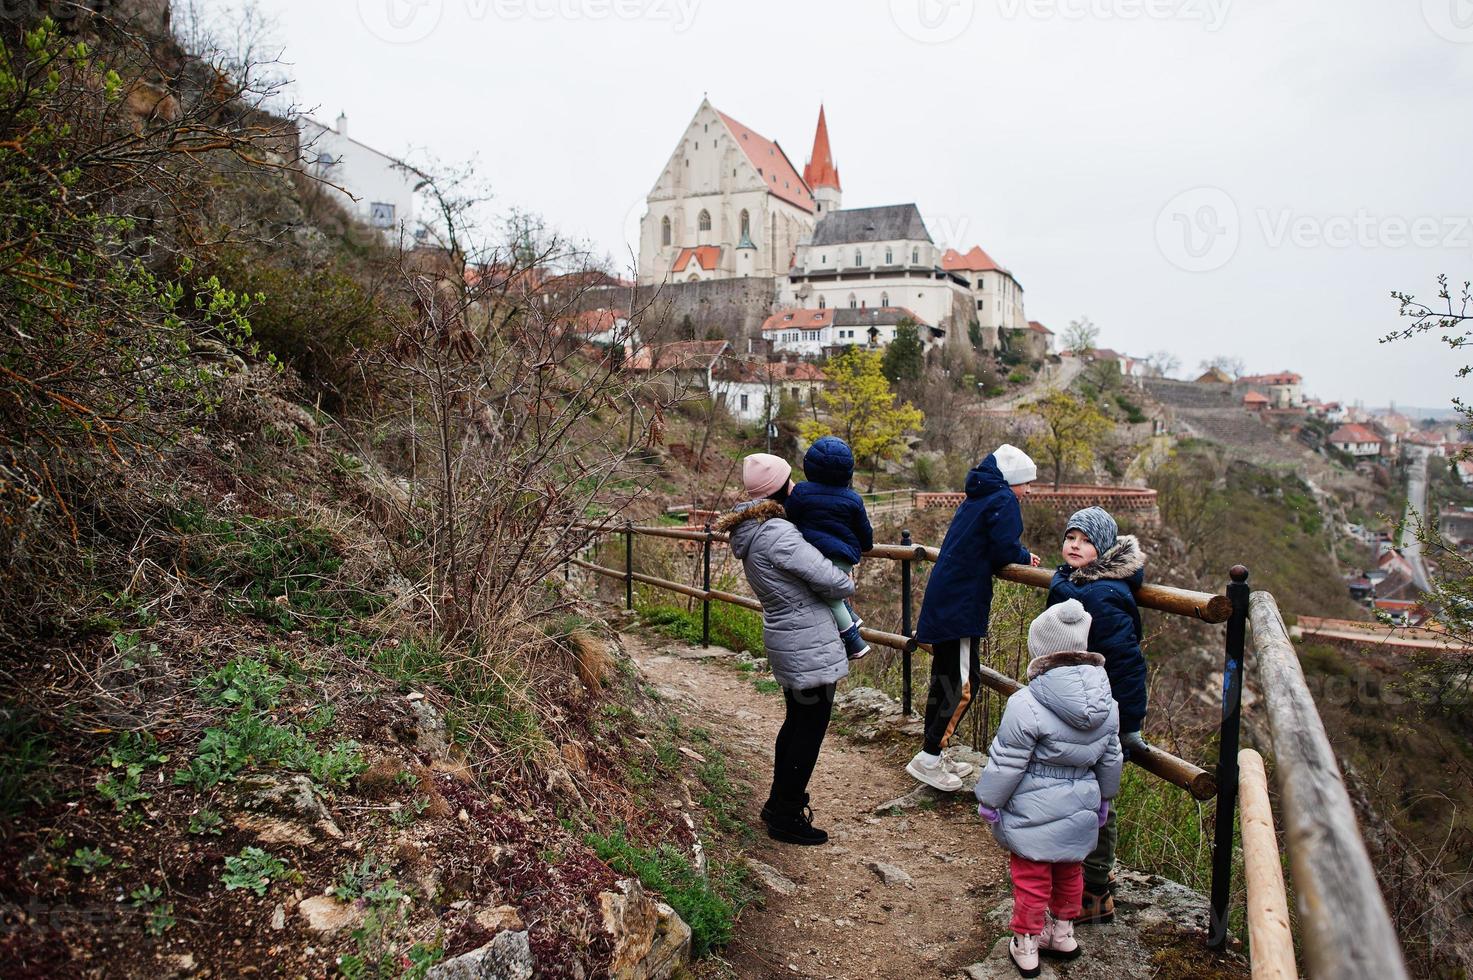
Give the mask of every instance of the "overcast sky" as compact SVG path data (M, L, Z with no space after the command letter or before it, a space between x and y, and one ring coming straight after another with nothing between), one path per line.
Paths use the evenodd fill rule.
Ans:
M1291 369L1304 374L1308 393L1329 399L1437 407L1473 386L1452 376L1465 361L1430 338L1383 347L1376 340L1398 323L1393 288L1433 297L1439 272L1461 281L1473 275L1473 5L1456 0L686 0L258 0L284 50L295 99L326 123L346 111L352 136L389 153L476 160L502 208L525 208L625 261L644 199L702 98L781 145L800 169L809 151L819 104L824 103L847 207L916 202L937 242L962 248L979 243L1022 281L1028 314L1058 331L1085 314L1101 328L1101 344L1134 354L1171 349L1188 369L1218 353L1241 357L1252 372Z

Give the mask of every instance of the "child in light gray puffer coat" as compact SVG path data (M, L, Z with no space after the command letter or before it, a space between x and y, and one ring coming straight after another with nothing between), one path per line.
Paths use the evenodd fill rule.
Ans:
M1030 625L1028 685L1010 697L975 790L981 816L988 821L997 840L1009 853L1015 903L1009 953L1025 978L1039 975L1039 953L1071 960L1081 952L1073 936L1073 920L1080 915L1083 886L1082 861L1096 846L1097 834L1120 787L1122 754L1118 736L1119 717L1102 656L1085 650L1092 619L1077 600L1070 599L1049 608Z

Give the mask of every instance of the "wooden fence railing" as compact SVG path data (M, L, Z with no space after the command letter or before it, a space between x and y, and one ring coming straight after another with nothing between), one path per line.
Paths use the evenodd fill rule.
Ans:
M1226 626L1218 763L1213 773L1155 747L1130 761L1203 801L1216 797L1209 947L1218 949L1227 942L1234 831L1240 781L1245 801L1243 838L1249 883L1249 926L1255 976L1294 976L1292 947L1285 951L1285 888L1266 868L1274 838L1261 757L1250 750L1238 752L1246 638L1251 630L1273 741L1275 769L1302 932L1303 958L1310 977L1397 980L1407 976L1401 949L1384 902L1337 763L1276 604L1270 593L1249 591L1247 568L1234 566L1225 595L1145 584L1135 596L1142 607ZM570 564L625 583L625 606L633 608L633 585L638 582L702 601L703 644L710 644L710 602L717 601L761 611L756 598L711 589L711 548L728 538L709 529L623 525L582 525L592 541L601 534L616 533L624 536L624 569L614 569L576 558ZM899 650L903 656L902 711L911 714L911 659L918 645L912 637L912 567L915 562L938 560L938 549L912 543L908 529L899 544L877 544L865 556L897 561L901 572L901 631L860 630L868 642ZM635 535L699 543L702 553L702 584L700 588L636 572L633 565ZM995 574L1000 578L1037 588L1047 588L1053 575L1044 569L1009 564ZM1023 686L1017 680L984 665L980 682L1006 697Z

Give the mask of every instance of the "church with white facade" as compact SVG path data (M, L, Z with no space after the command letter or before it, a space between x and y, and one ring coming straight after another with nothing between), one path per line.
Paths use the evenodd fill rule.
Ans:
M934 242L915 204L843 209L842 186L832 151L824 109L820 107L812 149L801 174L780 145L718 110L704 98L650 193L640 229L638 280L644 287L754 278L771 282L772 315L762 331L775 349L810 355L850 343L881 347L893 337L896 322L914 320L925 343L969 344L975 322L984 348L996 349L1000 330L1027 329L1022 287L1014 276L976 245L964 254Z

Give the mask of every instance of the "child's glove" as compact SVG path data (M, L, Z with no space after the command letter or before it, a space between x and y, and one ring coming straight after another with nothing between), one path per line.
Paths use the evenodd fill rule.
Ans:
M978 815L990 824L997 824L1000 820L1000 815L998 811L980 802L977 809Z
M1098 827L1103 828L1107 822L1111 805L1111 801L1107 800L1102 800L1097 812L1098 816Z
M1139 730L1122 734L1119 737L1123 752L1128 756L1135 754L1145 755L1150 753L1151 749L1144 741Z

